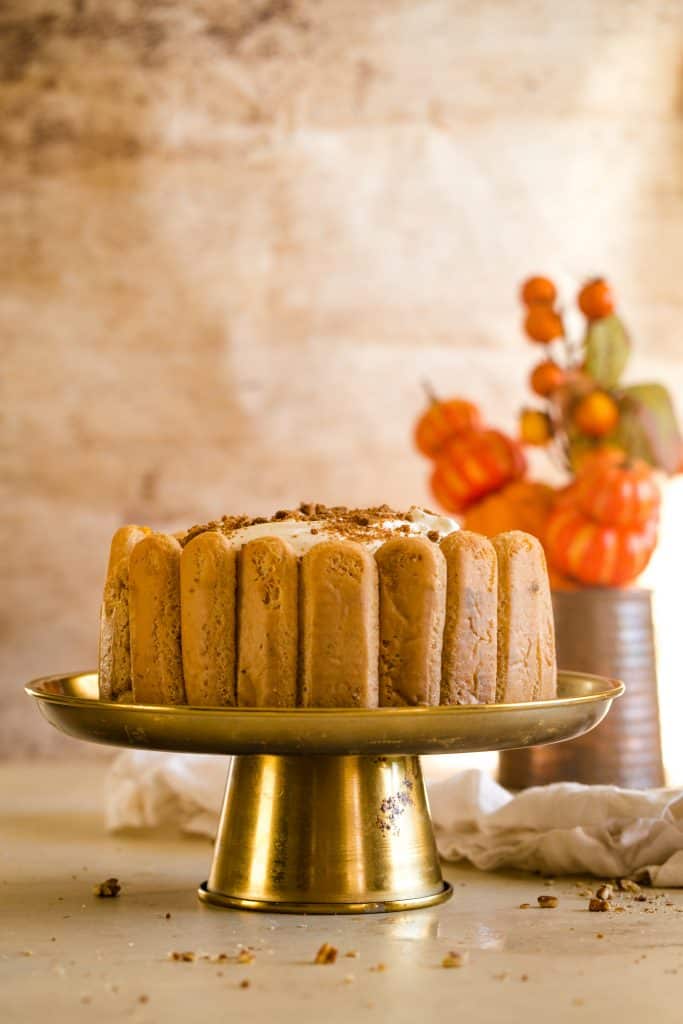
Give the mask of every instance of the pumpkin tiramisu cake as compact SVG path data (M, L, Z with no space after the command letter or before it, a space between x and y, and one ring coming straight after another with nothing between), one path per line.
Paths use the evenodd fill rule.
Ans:
M557 694L552 610L544 555L538 540L519 531L500 535L492 540L460 529L454 520L415 507L402 514L384 506L361 510L302 503L298 510L277 512L271 519L230 516L171 537L139 526L122 526L113 537L101 613L99 681L101 699L152 704L259 707L364 707L453 705L550 699Z

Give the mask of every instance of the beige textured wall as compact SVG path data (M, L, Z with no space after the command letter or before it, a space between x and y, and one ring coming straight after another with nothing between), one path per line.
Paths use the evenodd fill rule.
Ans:
M263 512L307 499L349 503L425 501L425 465L410 449L408 430L421 401L418 379L427 375L443 390L467 392L483 401L499 425L510 427L533 351L519 336L515 287L521 275L546 268L568 286L592 270L607 271L616 283L639 347L632 373L667 378L683 403L681 254L683 239L683 8L678 0L577 0L569 5L555 0L339 0L247 2L234 0L54 0L5 0L0 9L0 337L2 349L2 675L0 679L0 752L74 749L42 724L19 689L27 677L94 664L99 594L109 536L122 520L171 527L229 511Z

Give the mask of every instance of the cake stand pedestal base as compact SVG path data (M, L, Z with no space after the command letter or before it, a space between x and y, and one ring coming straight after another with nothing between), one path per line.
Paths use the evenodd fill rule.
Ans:
M432 905L450 898L452 888L442 879L418 756L264 755L236 755L231 763L209 880L199 888L200 900L217 906L284 913L372 913L406 910Z

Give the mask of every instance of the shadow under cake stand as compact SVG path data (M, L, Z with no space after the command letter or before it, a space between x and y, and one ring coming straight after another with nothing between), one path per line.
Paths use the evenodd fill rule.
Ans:
M425 907L447 900L453 890L442 878L418 755L500 750L557 742L581 735L600 723L624 685L598 676L567 672L559 673L557 700L540 702L450 707L359 709L246 709L122 704L99 701L96 672L41 678L25 687L49 723L72 737L102 744L166 751L232 755L209 879L198 888L201 901L222 907L290 913L374 913Z

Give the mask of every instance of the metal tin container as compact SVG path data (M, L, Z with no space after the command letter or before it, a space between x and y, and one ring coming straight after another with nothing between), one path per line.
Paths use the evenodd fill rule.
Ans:
M589 784L611 784L629 788L646 788L664 786L651 603L651 592L643 589L594 588L574 591L553 592L558 663L561 668L601 674L620 679L625 683L626 691L609 716L592 732L573 740L542 747L502 751L499 762L499 782L508 788L517 789L559 781L573 781Z

